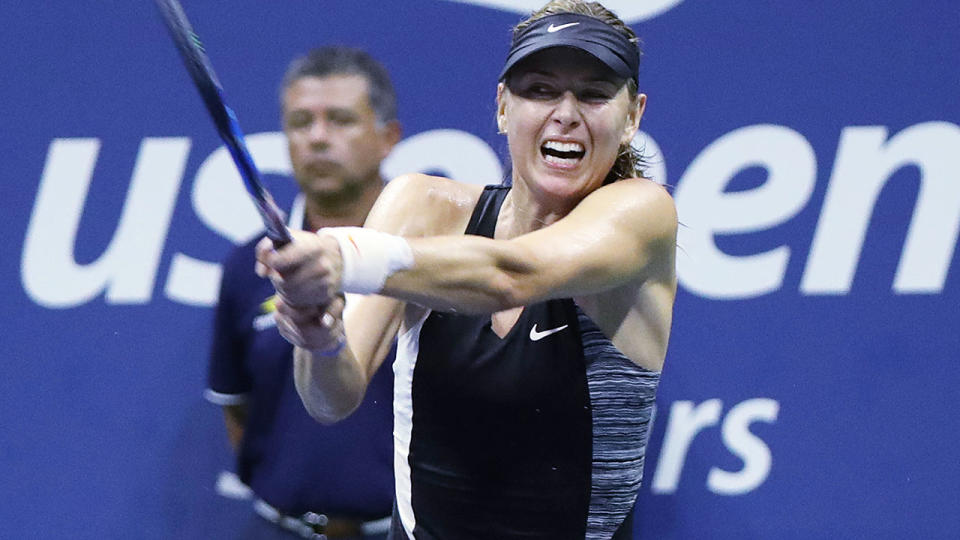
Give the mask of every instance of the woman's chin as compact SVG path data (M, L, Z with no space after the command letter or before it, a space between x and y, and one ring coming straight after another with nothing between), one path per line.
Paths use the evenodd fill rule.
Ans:
M571 199L581 199L587 190L588 192L587 182L582 178L569 176L547 175L540 175L535 180L532 187L538 192L544 196L550 199L566 200Z
M582 167L548 167L541 167L536 177L535 181L541 191L554 196L563 198L572 197L581 197L588 192L602 184L602 177L597 181L593 181L587 171Z

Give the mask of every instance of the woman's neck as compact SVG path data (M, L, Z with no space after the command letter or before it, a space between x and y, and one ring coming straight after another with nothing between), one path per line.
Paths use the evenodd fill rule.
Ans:
M546 201L538 198L521 182L515 181L502 206L497 222L496 238L510 239L550 225L566 215L576 203L569 206L557 204L557 201Z

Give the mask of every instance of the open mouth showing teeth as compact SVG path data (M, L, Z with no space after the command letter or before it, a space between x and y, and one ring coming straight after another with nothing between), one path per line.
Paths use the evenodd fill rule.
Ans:
M541 153L546 160L561 163L572 163L581 159L586 154L583 145L573 142L567 142L547 141L540 147Z

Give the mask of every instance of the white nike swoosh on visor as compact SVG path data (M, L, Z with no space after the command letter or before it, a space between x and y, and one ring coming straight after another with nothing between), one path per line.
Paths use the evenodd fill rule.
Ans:
M548 27L547 31L550 33L556 32L565 28L581 24L578 22L572 22L574 23L569 23L557 26L552 24Z
M555 328L544 331L537 331L537 323L531 329L529 336L531 341L538 341L546 337L561 331L569 326L565 325Z

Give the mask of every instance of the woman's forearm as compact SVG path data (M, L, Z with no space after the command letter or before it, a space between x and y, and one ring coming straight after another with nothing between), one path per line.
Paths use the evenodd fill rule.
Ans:
M343 419L351 414L361 404L367 385L367 376L347 347L335 357L326 356L322 353L297 347L294 353L294 375L296 388L309 414L320 423L329 424Z

